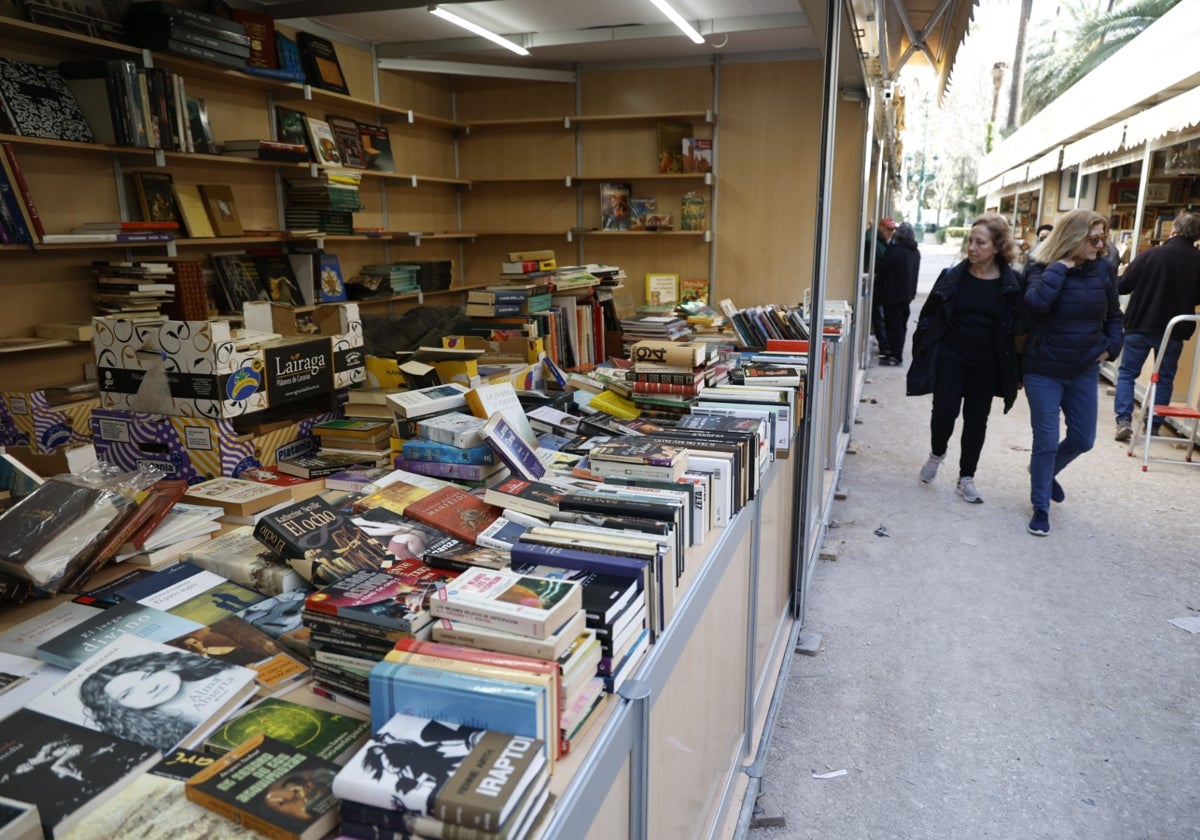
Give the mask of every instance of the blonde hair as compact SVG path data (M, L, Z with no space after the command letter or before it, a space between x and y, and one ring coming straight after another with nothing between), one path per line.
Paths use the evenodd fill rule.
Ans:
M1102 224L1106 235L1108 230L1108 222L1105 217L1091 210L1083 209L1075 209L1057 219L1052 230L1045 240L1038 244L1031 253L1031 258L1042 264L1047 264L1067 258L1077 250L1090 235L1091 228L1098 224Z
M1018 250L1007 221L1004 217L996 213L984 213L975 219L971 224L971 228L982 225L987 231L996 249L996 260L1005 264L1011 264L1017 259Z

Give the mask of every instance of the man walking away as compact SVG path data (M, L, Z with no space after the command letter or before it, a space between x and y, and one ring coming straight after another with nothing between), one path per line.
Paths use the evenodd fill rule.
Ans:
M1134 407L1134 384L1151 352L1158 353L1168 321L1174 316L1194 313L1200 302L1200 251L1194 246L1200 235L1200 213L1184 211L1174 220L1172 236L1161 245L1142 252L1128 265L1118 285L1118 293L1130 295L1125 315L1125 332L1114 402L1117 441L1128 441L1132 435L1132 419ZM1175 330L1159 363L1159 376L1155 399L1157 405L1168 405L1171 400L1174 379L1183 344L1194 330L1192 324L1184 324ZM1161 421L1157 416L1152 432L1157 434Z

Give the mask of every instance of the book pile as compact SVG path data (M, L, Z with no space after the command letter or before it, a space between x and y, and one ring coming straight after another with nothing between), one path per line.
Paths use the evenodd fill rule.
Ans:
M551 768L545 741L460 721L438 709L435 716L399 713L383 721L367 744L334 777L333 792L340 800L341 832L358 837L401 836L494 838L508 840L529 836L548 818L554 799L548 788ZM422 779L421 785L408 784L410 779Z
M354 228L353 213L363 208L359 194L361 173L350 170L331 169L324 170L315 178L287 178L285 193L285 225L290 230L318 230L330 235L352 235Z
M241 23L193 9L178 7L166 2L137 2L129 7L124 20L125 27L131 42L140 47L167 52L240 70L244 68L250 53L250 39Z
M723 299L720 303L721 310L728 319L740 344L747 348L765 348L769 340L809 340L809 327L799 307L785 307L773 304L739 309L728 299Z
M454 480L466 486L483 486L491 481L504 466L480 434L487 420L461 412L451 412L423 418L417 424L417 436L404 441L400 455L393 464L398 468L416 473Z
M364 264L357 274L346 279L348 297L353 300L415 293L421 290L416 274L411 265L403 264Z
M392 420L394 416L392 411L387 402L388 393L397 393L402 389L396 388L353 387L347 390L346 400L342 407L342 414L349 419L377 419Z
M449 260L428 260L424 261L411 261L405 265L415 271L418 283L421 289L427 292L444 290L450 288L453 277L453 262Z
M97 313L106 316L140 320L165 320L164 308L173 303L176 288L170 263L139 261L93 261L92 268L98 284L93 297Z
M364 466L373 467L389 466L392 458L391 441L393 423L382 419L343 419L326 421L313 426L313 433L318 442L317 457L328 455L343 456L357 459L354 463ZM343 464L342 469L350 465Z
M544 288L515 286L510 288L498 286L475 290L470 290L465 313L472 318L505 318L545 311L551 307L552 297L548 283Z

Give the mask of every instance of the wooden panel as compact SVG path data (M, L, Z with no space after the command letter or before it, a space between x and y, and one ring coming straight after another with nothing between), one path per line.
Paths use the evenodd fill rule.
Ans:
M584 169L581 174L585 177L608 177L613 175L648 176L658 174L658 158L657 121L652 120L603 123L582 123L581 130ZM692 121L692 136L708 138L712 136L712 124Z
M721 114L718 129L719 210L716 227L717 247L716 299L730 297L737 306L746 306L768 302L791 303L800 301L804 288L811 285L818 152L821 75L820 62L776 62L722 66ZM857 222L853 223L853 239L859 239ZM857 184L845 188L858 190Z
M477 183L463 196L463 229L475 232L518 231L566 231L575 225L576 211L576 191L560 183L550 182L528 183Z
M489 126L472 129L471 135L459 139L459 155L462 177L468 179L530 178L563 178L576 173L575 156L575 134L572 130L550 126Z
M229 140L246 139L271 139L269 117L263 92L249 86L242 88L223 85L202 79L190 79L185 75L185 88L187 96L204 100L214 140L219 144Z
M334 41L334 46L350 95L356 98L374 101L376 97L374 81L375 72L373 59L368 51Z
M120 220L119 204L112 156L107 154L67 154L71 163L64 166L64 150L16 143L15 147L17 158L47 233L69 233L72 227L88 222ZM87 184L86 201L81 201L80 184ZM143 163L149 162L149 158L142 158Z
M670 679L657 699L651 713L652 740L650 748L649 836L660 840L685 840L705 836L729 774L735 771L744 722L745 701L743 673L745 669L748 619L748 575L751 535L749 531L740 542L717 590L719 594L708 604Z
M575 113L575 86L569 83L477 78L458 79L454 88L458 121L535 118L539 117L571 115Z
M865 128L865 107L851 101L841 100L838 105L834 148L835 152L832 176L834 185L830 207L828 260L825 293L826 300L840 299L849 300L852 305L856 297L858 266L861 255L861 236L857 235L861 221L862 192L851 185L861 184L863 179L863 140ZM794 294L781 302L797 302ZM846 235L847 231L856 235Z
M644 70L628 71L592 72L583 75L581 82L582 113L590 115L615 114L644 114L662 112L697 111L711 108L713 100L713 72L711 66L687 67L659 71Z
M510 235L481 237L464 247L464 266L465 284L474 285L501 282L500 269L508 251L553 249L559 264L571 264L577 261L575 245L566 242L565 231L560 235L521 233Z
M394 168L396 172L421 175L429 177L452 178L459 177L456 167L454 146L449 129L423 124L390 123L388 127L393 153Z
M454 82L451 78L428 73L412 73L382 70L379 74L380 102L391 106L407 108L419 113L443 119L450 119L454 118L452 94Z
M458 215L458 194L460 187L432 182L418 182L418 187L403 186L393 181L384 181L387 192L388 229L393 230L445 233L460 230Z
M708 247L699 237L646 234L598 234L582 236L583 244L583 263L593 262L619 266L624 269L638 299L644 286L643 280L646 273L677 273L682 277L709 277Z

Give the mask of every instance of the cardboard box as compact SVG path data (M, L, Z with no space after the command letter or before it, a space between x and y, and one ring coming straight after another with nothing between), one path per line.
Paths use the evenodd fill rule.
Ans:
M94 397L52 405L43 391L27 392L5 392L0 394L10 426L8 444L29 446L36 452L48 454L63 446L76 446L91 443L90 414L102 404L100 398ZM6 433L0 428L0 436ZM0 418L0 427L5 424Z
M248 302L243 305L244 322L247 329L279 333L287 339L309 339L319 335L330 340L333 358L334 388L343 388L365 381L364 352L364 338L360 314L357 303L321 304L310 312L310 322L315 331L307 327L301 328L297 322L295 309L272 302Z
M101 388L101 408L175 416L230 418L322 394L364 379L361 323L355 303L319 307L313 314L316 333L300 334L292 310L265 303L246 305L246 329L281 334L283 339L239 349L232 329L227 321L170 321L144 325L128 320L98 317L93 319L95 334L93 342Z
M68 473L79 474L97 461L95 449L91 443L79 446L63 446L50 453L38 452L28 446L5 446L5 453L11 455L31 470L44 479Z
M97 456L129 471L143 464L152 464L172 477L195 483L220 476L239 477L242 470L275 465L281 459L311 453L318 445L311 429L318 423L338 418L335 412L322 412L297 420L284 421L272 420L256 425L253 417L240 419L187 417L98 409L91 416Z
M477 361L481 364L512 362L521 362L532 364L539 361L544 354L544 342L543 338L529 339L515 338L502 341L492 341L473 336L448 336L443 338L443 346L447 348L483 350Z

